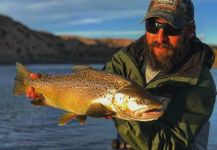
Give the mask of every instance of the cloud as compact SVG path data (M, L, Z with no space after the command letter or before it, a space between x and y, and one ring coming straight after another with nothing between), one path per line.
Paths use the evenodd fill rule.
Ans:
M32 28L37 29L45 29L45 27L56 28L60 27L78 25L99 24L108 21L119 19L123 19L130 18L138 16L144 16L146 6L148 2L141 0L124 0L124 4L122 0L81 0L77 1L71 0L23 0L19 1L15 0L5 0L1 2L0 9L1 13L11 17L16 20Z
M34 0L24 0L17 2L17 0L12 0L8 1L4 0L1 4L0 8L5 8L1 11L6 14L10 14L16 18L17 14L18 16L22 14L23 18L27 16L31 16L31 15L41 17L47 16L58 14L75 14L90 13L97 12L97 13L109 11L129 11L136 10L140 9L140 10L145 8L146 2L141 7L141 0L125 0L123 4L123 0L81 0L77 1L67 0L37 0L37 2Z
M59 7L57 6L63 3L60 1L42 1L40 2L34 3L34 2L27 6L26 9L28 10L29 8L29 11L45 11L43 10L48 9L52 7Z
M82 14L80 18L84 18L83 19L73 20L74 21L64 22L67 24L71 25L88 24L95 24L102 23L108 21L116 20L119 19L123 19L135 17L142 16L144 15L144 10L137 10L133 11L116 11L102 12L99 16L98 12L96 15L95 13L93 14L83 14L83 17ZM90 18L87 18L88 15L89 15Z
M84 19L73 21L71 21L67 24L72 25L77 25L88 24L92 24L101 23L102 21L103 20L92 18L86 18L88 19Z

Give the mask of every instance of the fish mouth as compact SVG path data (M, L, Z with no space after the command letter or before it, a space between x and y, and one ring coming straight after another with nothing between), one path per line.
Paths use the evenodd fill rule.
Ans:
M127 110L126 111L122 111L119 109L118 108L119 116L120 114L121 118L123 118L127 120L142 121L144 122L149 121L156 120L163 115L164 111L163 106L154 106L147 108L148 107L144 108L141 108L135 111L131 111Z
M163 114L164 110L162 106L154 106L152 107L147 109L146 107L146 109L142 108L139 109L134 112L135 117L141 119L149 119L147 120L151 119L154 120L158 118Z

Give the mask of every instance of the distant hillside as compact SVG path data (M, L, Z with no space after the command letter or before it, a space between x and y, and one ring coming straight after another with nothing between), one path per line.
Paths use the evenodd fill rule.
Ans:
M13 20L7 17L0 15L0 64L9 64L18 61L25 63L98 63L96 62L102 63L108 60L112 55L115 52L122 47L126 46L132 42L132 40L124 39L91 39L78 37L64 36L60 37L49 33L43 32L34 31L25 26L20 23Z
M57 36L50 33L35 31L32 30L18 22L13 20L8 17L0 15L0 64L11 64L17 61L24 63L103 63L107 61L111 58L112 54L123 47L128 45L134 41L127 39L94 39L86 38L71 36ZM217 46L212 46L216 53L217 51ZM215 66L217 67L217 60L216 58Z
M215 53L215 61L213 65L213 68L217 68L217 46L211 46Z

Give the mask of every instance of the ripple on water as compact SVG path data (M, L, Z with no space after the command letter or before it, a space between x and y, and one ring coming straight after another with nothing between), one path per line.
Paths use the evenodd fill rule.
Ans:
M86 125L82 126L76 121L71 122L65 126L58 126L57 123L58 118L64 113L62 111L55 109L43 107L35 107L30 104L28 100L24 97L14 97L12 94L12 90L14 81L15 73L15 65L11 66L0 66L0 136L0 149L9 150L39 150L69 150L73 149L86 150L102 150L109 150L112 148L110 146L112 138L116 136L116 132L112 121L108 120L100 119L88 118ZM67 73L71 72L71 65L29 65L30 70L34 70L35 72L62 73ZM211 124L209 140L209 150L213 150L216 149L217 143L217 135L216 131L217 125L217 106L215 106L215 110L212 115L211 120ZM214 78L217 82L217 70L213 70ZM97 67L101 68L103 65Z

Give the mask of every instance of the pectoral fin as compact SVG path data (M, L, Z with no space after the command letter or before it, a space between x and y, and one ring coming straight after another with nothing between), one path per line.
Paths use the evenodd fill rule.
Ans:
M32 103L31 104L38 106L48 106L45 102L44 100L34 100L30 102Z
M78 116L77 114L70 112L68 113L66 113L62 116L61 117L58 122L58 125L64 125L68 123L70 121Z
M48 106L46 103L44 96L41 94L37 93L37 97L35 98L33 98L35 99L31 101L31 104L38 106Z
M94 117L104 117L109 115L110 116L114 115L116 113L112 111L107 109L105 106L99 103L93 103L95 104L91 104L87 111L87 115Z

